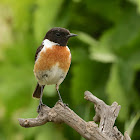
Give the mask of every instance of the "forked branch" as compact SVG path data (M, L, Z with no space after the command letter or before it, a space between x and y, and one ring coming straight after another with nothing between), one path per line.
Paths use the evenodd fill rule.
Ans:
M86 139L89 140L131 140L126 131L124 135L124 137L114 124L117 117L120 109L122 107L115 102L110 106L106 105L103 101L94 96L93 94L88 91L86 91L85 94L85 99L90 101L94 103L94 105L96 113L94 117L93 116L93 121L86 122L81 118L74 112L68 107L61 102L57 102L53 108L47 107L49 106L44 106L42 107L40 112L37 117L38 118L20 119L19 118L19 122L22 127L34 127L42 125L47 123L48 122L61 123L65 123L74 129L82 136ZM99 127L98 126L95 122L100 122Z

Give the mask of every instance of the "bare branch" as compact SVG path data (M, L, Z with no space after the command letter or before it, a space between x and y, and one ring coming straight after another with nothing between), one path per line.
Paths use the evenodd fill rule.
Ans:
M88 91L86 91L85 94L85 99L86 99L94 103L94 106L96 113L93 119L95 122L99 122L100 120L99 130L104 133L111 138L114 138L114 134L116 138L117 136L119 140L121 136L122 138L122 134L116 129L116 127L113 128L115 121L118 115L119 111L121 107L121 106L117 105L119 104L115 102L110 106L106 105L103 101L94 96L93 94Z
M93 94L88 91L85 92L85 96L84 98L94 103L95 105L95 109L96 113L93 119L94 121L85 122L82 118L81 118L74 112L68 107L62 103L61 102L57 102L55 106L52 108L51 108L47 106L42 106L41 110L37 118L21 119L19 119L19 122L22 127L34 127L38 126L43 125L48 122L61 123L65 123L74 129L82 136L86 139L89 140L130 140L130 138L126 132L124 137L115 125L115 127L113 127L116 119L118 115L120 108L120 106L115 102L110 106L106 105L103 101L94 96ZM98 128L98 125L94 122L96 122L99 121L100 123Z

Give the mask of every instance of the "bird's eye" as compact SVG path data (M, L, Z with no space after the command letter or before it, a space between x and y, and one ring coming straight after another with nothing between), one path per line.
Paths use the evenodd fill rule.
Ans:
M56 36L59 37L61 36L60 33L56 33Z

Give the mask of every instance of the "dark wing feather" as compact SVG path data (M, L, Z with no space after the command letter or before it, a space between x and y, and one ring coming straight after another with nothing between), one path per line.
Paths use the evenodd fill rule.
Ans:
M38 47L36 51L35 58L35 62L36 60L38 55L41 50L42 50L43 46L44 45L42 45Z

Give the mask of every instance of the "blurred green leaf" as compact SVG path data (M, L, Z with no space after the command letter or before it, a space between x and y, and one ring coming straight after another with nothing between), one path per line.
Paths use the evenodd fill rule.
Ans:
M83 95L84 91L88 90L95 93L93 94L96 95L100 98L107 96L105 94L105 93L104 89L106 81L106 77L108 77L109 71L109 65L104 66L106 65L105 64L92 61L88 59L83 61L82 61L73 65L72 70L72 75L73 75L71 83L72 83L71 96L75 104L80 104L86 100L83 99Z
M16 32L17 30L17 32L21 34L17 34L20 36L16 36L16 33L14 37L18 37L19 39L23 38L23 33L26 33L28 30L30 26L32 18L32 14L31 13L33 12L32 9L34 7L33 3L34 5L34 1L33 0L29 0L19 1L14 0L8 1L10 0L5 0L4 3L8 6L6 7L11 7L9 8L11 12L11 15L13 16L9 17L9 22Z
M121 78L119 74L119 64L113 64L111 69L110 76L108 80L107 86L106 89L108 96L109 103L111 104L115 101L118 102L119 105L121 105L121 109L119 113L119 118L123 121L127 118L129 109L129 102L127 98L127 92L125 92L125 90L121 82ZM125 82L127 82L126 80Z
M111 49L114 52L118 54L120 51L125 53L127 48L123 46L125 46L131 44L137 37L139 35L140 29L140 25L139 27L140 21L140 16L138 15L133 11L129 13L128 13L126 17L120 21L120 23L111 29L106 31L100 39L101 43L101 45Z
M83 32L78 31L75 33L79 35L77 37L82 41L86 43L91 46L97 47L99 44L99 42L95 39L89 35Z
M62 130L61 132L61 128L60 126L59 130L54 127L54 125L47 124L46 127L41 129L41 133L38 133L36 136L35 140L46 139L47 138L49 140L59 139L60 140L66 140L66 139L63 135Z
M133 85L135 74L134 69L133 71L132 65L128 62L130 61L123 60L119 60L118 65L118 77L120 80L120 82L126 93L129 93L127 92L131 91Z
M116 61L117 58L116 57L110 49L103 45L101 45L101 43L93 38L89 35L85 33L81 32L77 32L78 36L79 39L84 42L88 44L89 46L90 58L104 63L107 63Z
M96 13L100 15L98 16L102 16L107 19L113 21L118 21L120 19L122 12L120 5L121 5L121 0L116 1L108 0L104 1L104 0L97 1L99 0L91 0L93 1L89 0L86 0L85 2L88 9L89 10L93 12L94 13ZM113 10L113 15L112 13Z
M51 97L55 95L56 95L56 90L55 85L49 85L45 86L44 92L48 93L43 95L45 96L48 95L46 96Z
M92 82L93 78L92 79L91 74L93 74L93 65L91 61L83 61L85 62L81 61L83 62L75 65L75 66L73 65L72 71L73 75L72 82L71 80L72 84L73 87L71 91L71 96L73 100L74 103L77 104L84 102L84 94L83 94L85 90L92 90L94 85L88 84L90 83L94 83Z
M140 51L135 53L131 56L130 61L132 64L135 70L140 70Z
M137 8L137 10L140 14L140 0L128 0L131 2L135 4L136 4Z
M41 42L45 35L47 31L48 30L52 27L55 26L55 19L56 19L59 12L61 8L61 6L63 2L63 0L55 1L57 0L37 0L36 5L37 3L37 8L34 15L35 16L34 23L34 29L36 40L41 43Z
M135 115L131 116L130 120L128 120L125 124L125 132L126 130L128 134L131 138L131 136L134 130L134 128L136 124L140 118L140 112L139 112Z

